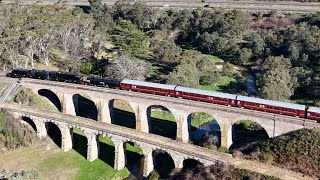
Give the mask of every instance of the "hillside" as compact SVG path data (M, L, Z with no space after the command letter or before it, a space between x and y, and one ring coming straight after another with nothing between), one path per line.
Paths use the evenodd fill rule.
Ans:
M285 134L275 138L246 149L241 151L250 154L246 158L254 159L271 164L302 173L310 176L314 176L320 178L320 131L319 127L314 129L303 129Z
M30 146L36 143L38 139L34 131L30 126L23 124L19 123L19 120L14 118L5 112L1 111L0 112L0 153L9 150L19 148L19 147Z

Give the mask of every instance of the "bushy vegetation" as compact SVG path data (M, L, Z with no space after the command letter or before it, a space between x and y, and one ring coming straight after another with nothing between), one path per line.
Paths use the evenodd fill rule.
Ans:
M40 179L40 177L38 173L36 171L32 170L28 171L14 172L3 170L1 171L0 172L0 179L15 180L25 179L26 180L33 180Z
M243 179L262 180L273 180L277 179L277 178L259 174L257 173L242 169L237 169L231 166L220 165L214 166L210 166L206 167L201 165L199 165L192 169L187 168L179 169L174 170L171 174L169 180L178 180L182 179L189 180L198 179L196 180L217 179Z
M231 67L227 63L231 63L251 69L258 73L259 96L264 98L280 100L297 99L312 99L314 104L320 96L318 71L319 67L319 32L320 13L304 15L288 15L274 12L268 13L249 13L236 10L198 9L188 9L180 10L151 8L140 2L132 5L127 1L119 1L112 8L102 4L102 0L90 0L91 10L85 13L81 8L66 9L61 2L54 5L22 5L18 2L11 4L0 4L0 13L2 17L0 52L1 50L0 63L2 69L9 69L17 67L37 67L58 68L62 70L101 75L116 79L127 78L160 82L234 93L244 93L243 79L241 69L230 73L227 69L218 69L217 64L224 64L224 67ZM226 78L234 77L227 82ZM216 59L224 59L218 63Z
M261 161L279 166L305 174L311 176L320 177L320 142L319 138L320 134L320 128L316 128L314 129L303 129L291 132L277 137L261 143L255 146L255 148L250 147L251 150L246 152L251 155L247 157L251 159L256 159Z
M35 144L37 141L37 137L35 132L30 126L23 124L20 123L19 120L14 118L7 113L3 111L0 111L0 152L25 146L29 146Z

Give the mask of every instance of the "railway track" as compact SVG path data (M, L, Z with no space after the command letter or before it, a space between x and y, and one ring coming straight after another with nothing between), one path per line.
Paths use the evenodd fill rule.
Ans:
M226 1L218 0L204 0L204 2L201 0L183 0L185 1L179 0L131 0L130 3L142 2L151 7L162 8L192 9L200 7L207 8L218 8L231 10L234 9L249 11L277 11L295 13L312 13L320 11L320 3L314 2L310 3L292 2L275 2L253 1L238 1L230 0L232 1L224 0ZM80 6L88 6L89 4L87 0L68 0L65 5L71 7ZM57 0L45 0L40 2L42 4L53 4L57 2ZM114 0L102 1L110 6L114 5L118 1ZM22 3L30 4L35 2L40 3L36 0L26 0ZM14 2L14 0L4 0L3 2L9 3L10 2Z

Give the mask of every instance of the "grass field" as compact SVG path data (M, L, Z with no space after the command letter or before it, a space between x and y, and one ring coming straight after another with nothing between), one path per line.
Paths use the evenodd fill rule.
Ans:
M86 151L87 145L86 139L82 131L78 129L74 129L74 149L67 152L62 152L61 150L52 140L48 139L40 144L31 147L0 154L0 170L3 169L14 171L29 170L34 169L39 173L42 179L78 179L82 180L93 179L112 179L114 180L127 178L130 173L126 167L120 171L115 171L112 166L114 158L114 146L111 140L106 137L100 137L99 142L100 154L98 159L92 162L86 161ZM126 144L128 163L132 163L136 162L137 158L141 157L142 150L127 143Z
M226 86L233 82L236 82L236 79L233 77L226 76L222 76L218 82L214 84L208 85L203 85L199 86L199 89L213 91L218 91L222 92L223 91L222 87L225 86Z

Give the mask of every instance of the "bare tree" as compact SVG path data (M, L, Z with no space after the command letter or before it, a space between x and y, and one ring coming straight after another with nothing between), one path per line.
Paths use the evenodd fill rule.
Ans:
M145 61L140 60L135 58L133 58L127 55L121 55L119 56L114 58L111 63L106 69L105 75L109 78L116 79L120 80L128 78L129 79L144 80L148 72Z

